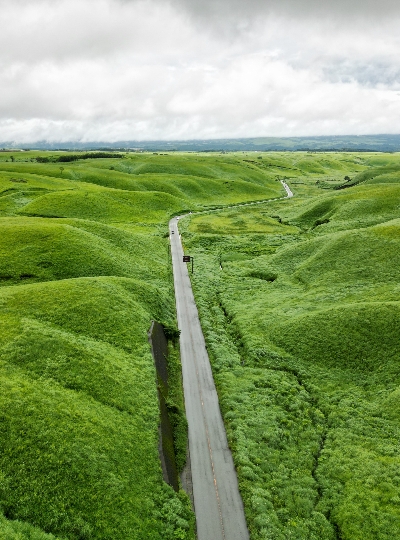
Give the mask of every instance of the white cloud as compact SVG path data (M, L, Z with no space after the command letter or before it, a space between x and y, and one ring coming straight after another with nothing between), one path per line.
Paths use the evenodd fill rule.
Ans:
M358 18L354 3L350 13L340 1L330 13L325 3L284 1L280 3L254 0L246 4L248 13L242 11L243 2L228 0L197 2L129 0L90 0L20 1L0 0L0 140L27 142L45 139L63 141L158 139L335 134L390 133L399 131L394 119L400 117L400 70L398 64L400 46L396 2L382 0L392 17L377 16L374 3Z

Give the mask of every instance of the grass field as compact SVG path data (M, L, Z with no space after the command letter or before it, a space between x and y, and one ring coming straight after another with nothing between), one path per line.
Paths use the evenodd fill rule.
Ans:
M239 476L239 480L252 539L351 540L386 540L398 538L400 528L399 483L400 419L398 401L400 384L399 325L400 259L399 155L340 155L316 156L309 154L292 158L292 165L303 169L288 181L295 194L295 199L191 217L181 224L186 251L195 257L194 289L220 396L221 405ZM353 187L335 190L347 175ZM269 153L262 162L285 159ZM325 166L325 178L319 169Z
M238 473L252 540L395 539L400 526L398 505L399 375L397 346L399 274L399 158L397 154L297 153L167 154L135 153L114 157L58 161L72 155L58 152L1 152L0 157L0 386L0 538L7 540L95 540L194 539L194 519L184 492L176 493L164 483L158 454L159 422L156 376L147 337L152 319L175 329L175 310L167 242L169 217L188 211L203 211L182 223L186 247L196 259L194 286ZM177 347L171 342L169 407L175 411L177 463L183 465L184 429L182 394ZM288 182L297 197L240 209L232 204L283 197L282 179ZM209 209L228 206L224 212L208 213Z
M0 155L0 445L0 539L134 540L155 539L193 539L195 520L185 493L175 493L163 480L158 451L160 417L155 372L147 335L152 320L158 320L171 330L176 326L173 290L167 247L167 219L181 210L280 196L282 188L257 167L244 168L237 159L181 155L159 156L151 154L120 156L115 158L56 161L71 154L29 152ZM186 440L181 381L176 345L170 343L168 406L173 413L177 464L182 468L185 458Z

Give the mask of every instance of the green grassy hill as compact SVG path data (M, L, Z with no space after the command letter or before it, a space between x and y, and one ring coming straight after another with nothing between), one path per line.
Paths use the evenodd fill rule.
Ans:
M140 234L133 235L112 227L92 223L86 220L36 219L15 217L16 218L0 218L1 235L0 240L0 282L4 284L67 279L81 277L99 276L144 277L151 280L152 275L161 278L166 278L165 259L165 243L161 239ZM153 249L154 257L150 268L146 269L149 249Z
M250 165L235 155L227 157L203 156L182 154L170 155L132 154L124 159L99 159L76 161L69 163L36 163L32 165L31 159L35 159L40 153L23 153L23 158L7 161L7 154L4 155L0 173L0 190L6 189L10 195L10 188L27 190L27 188L57 190L57 193L41 194L45 198L24 211L35 213L61 212L60 217L80 217L93 207L93 219L104 221L126 221L135 220L135 213L146 220L154 218L149 212L160 212L159 220L166 219L167 214L162 215L162 210L169 212L184 209L182 202L194 209L209 205L222 204L279 196L281 188L268 181L266 172L258 166ZM70 215L72 206L79 214ZM61 193L62 185L70 193ZM59 188L53 183L60 181ZM22 179L26 183L18 183ZM50 154L56 159L57 155Z
M179 201L168 195L157 192L130 192L115 190L97 190L93 192L72 191L52 193L41 196L24 206L19 212L24 215L46 217L64 217L86 219L107 223L118 222L135 222L158 223L162 218L167 219L171 213L171 209L179 210Z
M305 229L316 229L316 232L322 232L360 228L385 222L397 215L398 201L400 194L400 183L395 183L376 185L363 185L363 189L341 191L329 196L315 198L303 208L301 213L292 218L293 223Z
M318 161L289 181L297 199L192 217L183 226L185 247L197 260L193 282L236 465L252 539L264 538L318 540L389 540L397 537L400 529L399 492L399 465L400 421L398 399L400 385L399 322L400 263L399 256L399 186L395 172L387 173L399 167L399 156L348 156L354 163L362 159L366 181L337 192L327 168L323 179L319 170L324 157L320 154ZM306 157L300 159L302 168Z

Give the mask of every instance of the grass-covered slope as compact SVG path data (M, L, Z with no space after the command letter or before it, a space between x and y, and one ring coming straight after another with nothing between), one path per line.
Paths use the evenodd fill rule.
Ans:
M400 183L372 185L363 185L361 189L354 189L343 191L327 196L314 199L302 208L302 212L292 218L293 222L305 229L317 229L317 232L325 232L333 230L345 230L366 227L376 224L386 222L396 215L400 193Z
M252 539L351 540L389 540L397 537L400 529L399 492L399 466L400 420L398 402L400 383L400 358L398 345L400 276L399 271L399 187L395 181L363 183L348 189L323 191L308 174L292 185L298 199L203 216L193 216L183 227L186 250L197 259L193 282L220 395L221 404L236 464ZM360 158L371 169L384 166L384 157L365 156ZM398 164L398 156L386 156L390 166ZM268 220L274 220L274 228L267 229Z
M178 210L180 206L179 201L172 196L158 192L130 192L115 190L102 190L98 189L86 192L82 190L51 193L38 197L33 201L24 206L19 213L31 216L74 218L87 219L106 223L115 222L134 222L157 223L168 218L172 210Z
M6 160L1 163L0 180L0 189L10 196L17 191L25 193L30 189L52 190L57 192L42 193L39 201L34 200L24 211L31 214L64 217L81 217L103 221L156 221L157 211L159 221L167 218L168 214L181 209L190 208L194 209L217 204L224 204L280 196L281 189L261 166L250 165L238 156L218 156L130 154L124 159L103 159L85 160L68 163L31 163L37 153L28 153L25 159ZM54 184L60 182L60 188ZM64 192L59 192L64 187Z
M158 431L159 417L154 368L147 341L147 333L152 318L173 325L173 305L167 280L165 240L153 234L135 235L98 222L138 221L159 222L175 208L162 194L144 196L120 192L94 187L89 194L62 178L57 180L41 175L36 164L23 165L30 172L23 178L3 174L0 207L4 216L0 220L0 304L0 365L1 405L0 466L1 476L0 499L4 515L0 527L2 538L40 538L51 532L61 538L161 538L192 537L188 507L163 483L158 454ZM53 219L18 217L18 213L80 218L84 219Z
M2 420L0 441L2 481L1 494L2 509L9 519L27 522L64 538L156 538L173 537L183 524L182 535L190 533L188 510L162 481L157 449L159 416L153 363L145 338L151 318L173 323L172 305L158 288L129 278L95 278L80 278L4 287L0 295L2 304L0 349L1 359L0 379Z
M40 529L34 527L27 523L16 521L10 521L0 515L0 530L1 538L5 540L23 540L27 539L32 540L58 540L54 535L50 534L43 533Z
M116 228L84 220L32 219L33 218L8 217L0 219L1 234L0 241L0 284L18 283L96 276L111 276L138 277L149 279L166 279L165 259L165 243L161 238L142 234L133 235ZM149 249L154 253L151 265L149 265Z

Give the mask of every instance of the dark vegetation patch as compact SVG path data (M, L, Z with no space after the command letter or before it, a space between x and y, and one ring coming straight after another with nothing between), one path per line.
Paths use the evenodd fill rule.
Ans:
M160 455L165 480L177 491L179 491L179 482L178 475L182 470L186 461L187 435L187 422L185 417L182 392L176 382L180 365L177 359L175 346L177 345L176 337L180 331L169 328L168 333L159 322L153 322L150 330L149 337L156 369L158 393L161 414L160 437ZM173 375L170 381L169 372ZM173 338L168 339L167 334Z
M80 160L97 159L121 159L124 157L123 154L118 153L102 152L89 152L91 153L73 154L65 154L58 156L39 156L35 158L38 163L65 163L72 162Z
M326 224L330 222L330 220L329 218L325 218L323 219L317 219L314 224L313 228L315 228L321 225L322 225Z
M277 274L270 272L267 270L259 269L261 270L254 270L248 273L248 276L254 278L259 279L270 282L274 282L277 278Z

